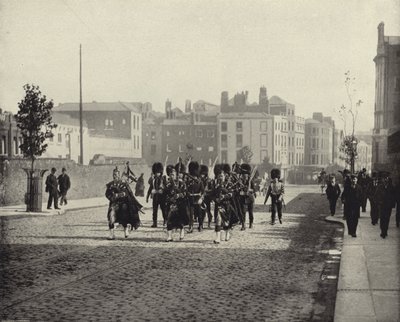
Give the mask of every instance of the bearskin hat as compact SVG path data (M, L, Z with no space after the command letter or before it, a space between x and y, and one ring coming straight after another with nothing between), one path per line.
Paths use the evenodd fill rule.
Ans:
M234 172L240 174L241 172L241 167L236 161L232 166L232 172Z
M192 176L199 176L199 172L200 166L198 162L196 161L191 161L188 166L189 174Z
M271 170L271 179L275 179L276 178L280 179L280 174L281 176L280 169L275 168Z
M166 170L167 177L168 176L170 176L172 172L173 171L175 170L174 165L167 165Z
M202 165L204 164L200 165L200 175L203 175L208 176L209 169L207 165Z
M175 170L178 172L176 173L182 173L186 172L186 167L182 161L178 162L175 166Z
M162 163L158 162L157 162L152 165L152 172L153 174L160 173L162 174L163 172L163 167Z
M228 164L223 164L222 167L222 171L227 174L229 174L231 171L231 166Z
M216 164L213 169L213 170L215 177L216 177L221 174L222 170L222 164Z
M248 164L245 163L241 165L241 172L242 174L246 174L250 175L251 173L251 166Z

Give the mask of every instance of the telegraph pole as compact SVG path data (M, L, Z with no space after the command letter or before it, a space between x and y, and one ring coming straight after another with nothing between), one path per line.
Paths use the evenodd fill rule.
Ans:
M82 46L80 43L80 73L79 77L80 83L80 98L79 111L80 131L80 157L79 162L82 166L83 164L83 113L82 94Z

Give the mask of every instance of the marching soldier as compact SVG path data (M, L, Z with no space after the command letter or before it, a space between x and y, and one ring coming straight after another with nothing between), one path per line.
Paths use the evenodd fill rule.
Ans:
M125 238L127 238L129 234L129 230L137 229L140 225L139 211L141 210L142 206L135 198L129 184L121 180L118 168L113 169L113 180L106 185L106 198L110 201L107 216L110 233L110 237L107 239L113 240L115 239L114 230L115 224L118 223L124 227Z
M271 177L272 181L268 188L268 190L265 199L264 206L271 195L271 225L275 224L276 213L278 213L278 218L281 225L282 223L282 208L284 201L283 202L284 190L284 184L280 180L280 170L275 168L271 170Z
M199 177L199 173L200 167L197 161L191 161L188 166L189 174L186 184L187 184L187 188L189 204L190 219L191 225L188 230L193 230L193 223L196 218L198 222L198 231L202 231L203 227L203 223L205 214L202 210L199 202L202 197L204 193L204 187L202 181Z
M169 177L166 182L165 192L166 196L166 202L168 211L167 226L167 232L168 236L166 240L168 242L173 241L172 234L173 229L179 229L180 231L179 239L183 241L184 235L184 226L189 224L189 218L187 212L186 187L185 183L182 178L178 178L177 169L171 166L167 166L167 174ZM178 165L178 171L180 168Z
M149 180L149 187L146 198L146 203L151 195L153 211L152 215L153 223L151 227L156 229L157 225L158 208L160 207L164 222L164 226L166 223L166 216L164 204L165 204L164 197L164 181L162 176L163 170L163 166L160 162L155 162L152 167L152 176Z
M216 206L217 212L215 230L216 234L216 238L214 241L215 244L219 244L221 240L221 230L225 230L225 241L228 241L230 238L230 233L234 225L239 222L239 218L238 218L234 208L232 200L233 194L233 187L231 183L228 179L227 174L219 167L214 167L214 173L216 177L215 191L216 197Z
M253 179L252 181L250 177L251 171L251 166L248 164L241 164L241 182L240 197L241 211L243 215L243 227L245 227L246 217L246 207L249 214L249 229L253 228L254 217L253 212L255 197L255 192Z
M202 180L203 188L204 186L204 191L202 201L202 205L206 208L202 210L205 211L207 215L208 219L208 228L212 227L211 226L212 219L211 208L211 203L213 194L212 191L213 190L212 185L212 181L209 177L208 174L209 170L207 165L200 165L200 179Z
M371 224L375 226L378 222L380 217L380 208L379 204L381 200L381 196L379 196L380 192L380 189L378 189L379 183L378 176L376 172L372 172L372 179L369 183L367 187L367 196L370 202L370 210Z
M334 216L336 211L336 205L337 201L340 196L341 192L341 190L338 184L334 175L331 175L330 180L328 184L325 192L327 196L327 198L329 202L330 210L331 215Z
M348 229L348 234L353 237L357 237L356 232L360 213L360 209L362 200L362 189L357 183L357 175L351 175L351 184L345 184L343 192L341 198L342 202L344 205L344 216L345 216Z
M240 188L242 184L239 175L240 167L237 162L233 165L232 170L229 164L222 164L222 170L226 176L226 180L230 183L232 190L232 196L231 201L234 213L237 217L242 225L241 230L245 230L245 222L244 218L245 214L242 211L241 201Z

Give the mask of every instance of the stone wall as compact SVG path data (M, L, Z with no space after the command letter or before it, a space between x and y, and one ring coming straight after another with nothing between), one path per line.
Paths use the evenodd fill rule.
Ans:
M62 159L40 159L35 161L35 168L50 170L44 174L44 180L53 166L57 169L57 177L61 172L62 167L66 168L71 180L71 188L68 193L69 199L80 199L104 196L106 183L112 180L112 171L116 166L111 164L103 165L95 165L83 166L75 163L74 161ZM30 168L30 161L22 159L13 159L9 160L0 160L0 206L20 204L24 204L24 197L27 190L27 176L23 168ZM141 162L131 163L130 167L137 177L144 172L144 179L146 184L151 173L151 168ZM47 193L44 192L45 186L43 183L43 202L47 200ZM117 165L122 172L123 164Z

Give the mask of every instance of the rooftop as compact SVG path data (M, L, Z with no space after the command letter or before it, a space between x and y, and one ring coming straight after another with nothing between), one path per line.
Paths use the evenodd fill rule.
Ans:
M116 102L98 102L94 101L90 103L83 103L83 110L86 111L129 111L133 112L140 113L140 109L138 103ZM55 112L79 111L79 103L63 103L54 108Z

